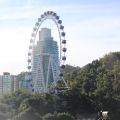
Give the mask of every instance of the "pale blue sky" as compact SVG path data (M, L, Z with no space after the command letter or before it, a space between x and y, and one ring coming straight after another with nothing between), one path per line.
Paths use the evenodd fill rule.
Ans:
M30 36L35 23L40 15L44 12L48 10L54 11L59 15L62 20L65 27L66 37L67 41L67 48L68 50L67 55L67 59L66 63L77 66L83 66L88 63L89 63L93 60L98 59L108 53L114 51L120 51L120 0L63 0L0 0L0 39L1 43L0 46L0 74L5 71L7 71L13 74L16 74L27 70L27 56ZM52 27L53 35L58 40L56 29L54 24L50 21L51 26L49 26L45 22L43 26L48 27Z

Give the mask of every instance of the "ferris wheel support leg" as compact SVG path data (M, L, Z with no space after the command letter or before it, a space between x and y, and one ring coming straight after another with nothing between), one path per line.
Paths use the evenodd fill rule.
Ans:
M47 73L47 77L46 88L47 92L48 90L48 84L49 76L50 72L49 74L50 70L50 54L49 56L49 60Z
M66 87L68 87L67 83L62 76L62 79Z
M51 64L53 75L54 83L53 81L55 87L57 83L56 82L56 77L54 71L53 58L53 56L51 56L51 60L50 58Z

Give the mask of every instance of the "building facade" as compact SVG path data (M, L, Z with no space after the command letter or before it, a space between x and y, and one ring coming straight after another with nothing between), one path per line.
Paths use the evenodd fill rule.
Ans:
M5 94L13 92L12 91L12 80L11 76L9 72L4 72L3 75L0 76L0 97L1 97Z
M30 91L31 88L30 85L29 77L28 72L22 72L18 75L17 76L17 83L18 89L22 89L26 91Z
M3 75L0 75L0 97L4 96L3 95L17 91L17 90L21 88L19 88L19 83L18 79L16 75L12 75L8 72L3 72Z
M12 82L12 86L11 90L12 88L12 92L14 92L18 90L19 88L19 83L16 75L11 75Z
M48 88L52 82L53 85L54 83L55 85L59 77L59 55L57 42L53 40L53 38L51 36L51 30L47 28L42 28L40 32L39 30L39 40L36 44L33 49L33 55L32 72L33 87L33 91L36 92L40 93L43 92L47 92L48 90Z
M2 97L3 93L3 82L2 75L0 75L0 97Z
M4 72L2 77L3 81L3 94L10 93L12 90L12 81L10 73L6 72Z
M8 72L4 72L3 75L0 75L0 97L1 97L6 94L14 92L20 89L27 91L30 91L31 87L30 86L30 81L28 81L28 76L29 78L28 73L29 72L23 72L17 75L12 75Z

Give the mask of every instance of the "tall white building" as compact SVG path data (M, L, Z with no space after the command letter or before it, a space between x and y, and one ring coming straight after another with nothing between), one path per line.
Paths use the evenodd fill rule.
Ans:
M58 49L57 42L53 40L53 38L51 36L51 30L47 28L42 28L40 32L39 30L39 40L35 46L34 45L33 52L33 60L32 69L33 85L34 85L33 88L34 92L38 92L39 93L43 92L47 92L48 90L49 85L52 83L52 84L56 84L57 81L59 77L59 54Z

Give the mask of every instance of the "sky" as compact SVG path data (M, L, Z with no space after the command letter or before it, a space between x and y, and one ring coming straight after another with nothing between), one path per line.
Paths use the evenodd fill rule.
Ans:
M31 35L34 26L41 14L47 11L53 11L57 13L62 21L65 28L67 44L67 55L66 53L67 59L66 64L68 64L81 67L93 61L102 57L110 52L120 51L120 0L0 0L0 75L4 72L9 72L12 74L19 74L20 72L27 71L27 60L28 48ZM50 27L52 30L52 35L54 39L59 40L57 31L56 27L53 22L49 20L44 23L42 27Z

